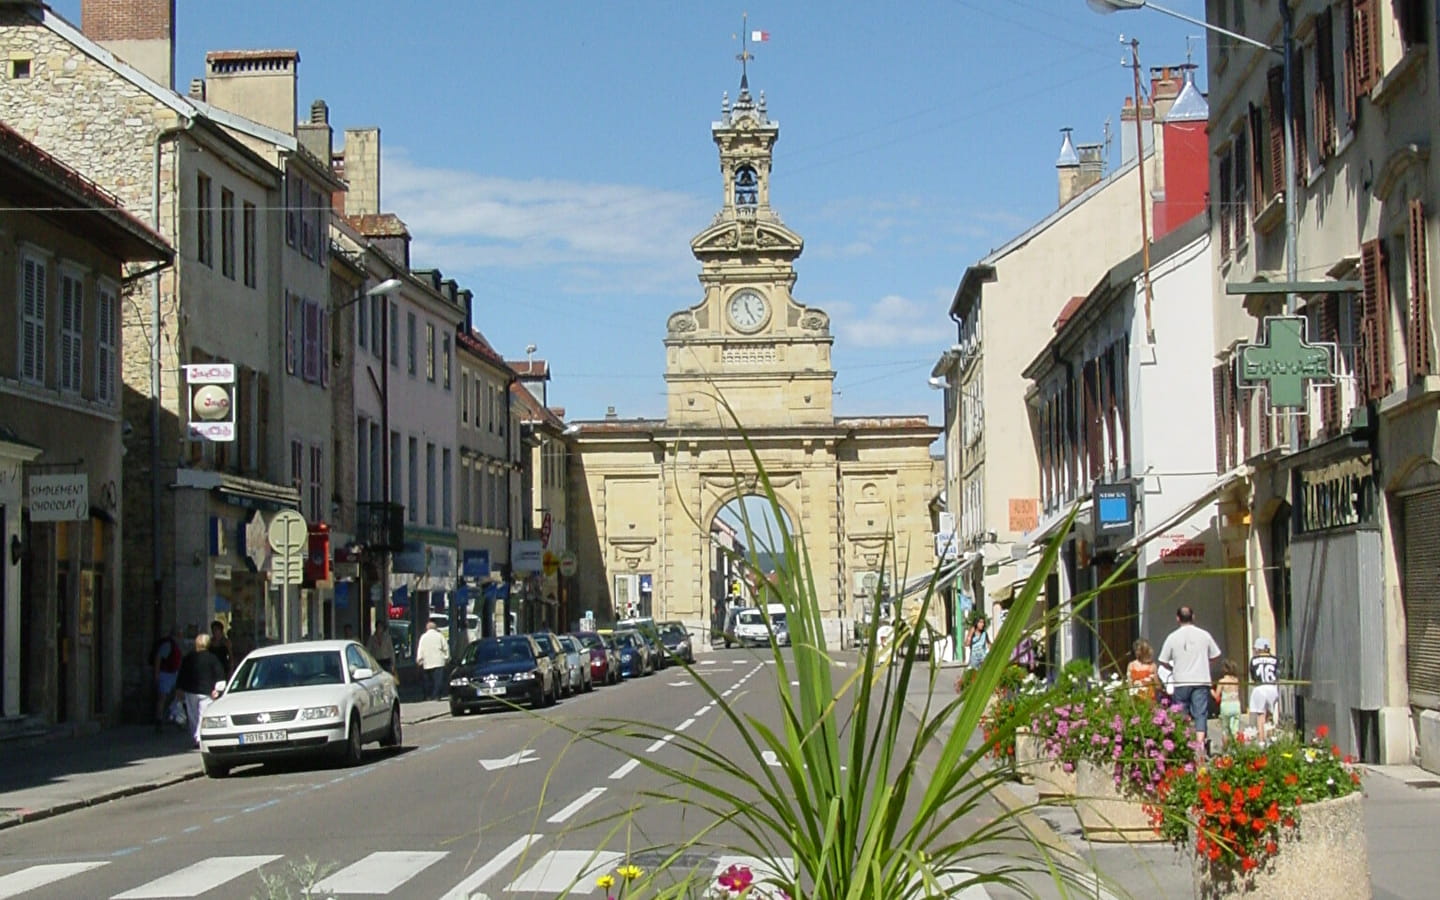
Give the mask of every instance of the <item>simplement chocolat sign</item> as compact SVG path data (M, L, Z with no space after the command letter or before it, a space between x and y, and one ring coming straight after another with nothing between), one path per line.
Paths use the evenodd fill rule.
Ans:
M88 488L88 476L84 474L68 474L64 475L35 475L28 478L28 509L30 520L36 522L77 521L87 519L89 515Z

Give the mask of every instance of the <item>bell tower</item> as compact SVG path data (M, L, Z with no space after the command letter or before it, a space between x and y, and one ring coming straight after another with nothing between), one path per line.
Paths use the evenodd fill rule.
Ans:
M763 91L756 99L750 92L747 72L742 72L739 92L732 106L728 93L722 98L721 119L711 124L712 137L719 151L723 202L711 223L691 241L692 252L701 264L702 299L698 304L669 316L665 341L669 424L709 427L731 424L718 407L716 396L724 396L746 427L833 424L833 373L828 315L800 304L791 294L796 278L793 263L803 250L803 239L785 226L771 205L772 152L779 136L779 124L769 118ZM742 66L750 54L741 53Z

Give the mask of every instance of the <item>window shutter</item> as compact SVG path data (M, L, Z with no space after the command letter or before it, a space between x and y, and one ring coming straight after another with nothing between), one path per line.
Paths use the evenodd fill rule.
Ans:
M1245 242L1248 230L1247 223L1250 207L1250 188L1248 187L1247 168L1250 164L1247 135L1243 127L1236 138L1235 150L1232 156L1233 200L1231 207L1233 227L1233 243L1237 249Z
M1363 369L1365 376L1365 399L1376 401L1390 392L1393 381L1390 366L1389 330L1389 303L1383 244L1378 239L1363 243L1361 249L1361 268L1363 290L1362 329L1362 343Z
M1295 149L1295 162L1297 178L1302 181L1306 178L1308 171L1308 134L1306 106L1304 99L1304 65L1303 50L1297 46L1294 51L1291 72L1292 104L1292 120L1291 124ZM1282 179L1283 177L1283 156L1282 158Z
M1267 198L1266 194L1265 175L1268 169L1264 162L1265 140L1264 111L1253 104L1250 108L1249 137L1249 158L1250 176L1249 180L1250 218L1254 218L1263 206Z
M319 379L322 387L328 387L329 383L330 355L330 318L328 312L317 305L319 320Z
M1222 363L1214 368L1212 372L1212 404L1214 416L1215 456L1216 467L1218 472L1223 472L1229 470L1225 463L1225 420L1224 413L1226 364Z
M1257 452L1263 453L1271 449L1274 445L1274 415L1273 410L1268 403L1259 406L1257 410L1259 438Z
M45 329L46 311L44 262L24 257L22 264L22 350L21 373L23 379L43 384L45 375Z
M1410 253L1410 311L1408 332L1409 340L1409 371L1412 382L1416 377L1435 374L1431 338L1431 312L1428 290L1428 265L1424 210L1422 201L1417 198L1410 201L1408 246Z
M1314 87L1315 131L1318 158L1323 162L1334 153L1335 145L1334 67L1333 46L1333 21L1332 10L1328 7L1317 17L1316 58L1316 79Z
M1232 364L1226 367L1226 393L1227 441L1226 452L1227 470L1239 464L1241 451L1239 428L1239 397L1237 371L1232 360Z
M294 374L296 370L296 330L300 327L300 323L296 322L292 310L292 301L290 293L286 291L284 295L284 302L286 357L286 370L288 374Z
M262 372L256 374L256 444L257 474L263 478L268 477L268 438L269 386L268 375Z
M1269 124L1268 133L1269 159L1269 192L1263 201L1268 202L1274 195L1283 191L1284 179L1284 130L1285 124L1283 112L1284 82L1284 67L1277 66L1270 69L1268 75L1267 115Z
M115 297L107 291L102 290L98 292L96 319L96 378L95 389L96 399L103 403L112 402L114 395L115 364L114 355Z
M1320 389L1322 393L1322 430L1324 434L1333 436L1339 433L1343 428L1341 401L1341 383L1338 378L1335 384ZM1317 301L1320 303L1319 318L1320 341L1338 346L1340 338L1339 321L1339 294L1327 294Z
M1220 203L1219 218L1219 236L1220 254L1222 258L1229 257L1231 246L1231 219L1234 214L1232 190L1232 161L1229 151L1219 160L1219 199Z
M1357 0L1354 4L1354 17L1355 97L1369 93L1381 75L1380 31L1378 17L1378 0Z

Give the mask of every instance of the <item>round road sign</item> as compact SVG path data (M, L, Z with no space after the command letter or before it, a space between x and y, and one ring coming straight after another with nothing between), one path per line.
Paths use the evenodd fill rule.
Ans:
M559 572L565 577L573 577L578 569L578 560L573 552L567 551L561 555L559 563Z
M283 556L303 553L308 543L308 529L304 519L299 513L289 509L278 512L272 519L268 531L268 538L273 551Z

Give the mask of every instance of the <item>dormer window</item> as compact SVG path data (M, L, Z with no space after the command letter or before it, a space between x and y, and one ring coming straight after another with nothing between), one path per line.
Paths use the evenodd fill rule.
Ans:
M754 207L758 205L758 178L755 170L752 166L746 165L741 167L736 171L735 180L735 205L741 207Z

